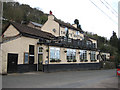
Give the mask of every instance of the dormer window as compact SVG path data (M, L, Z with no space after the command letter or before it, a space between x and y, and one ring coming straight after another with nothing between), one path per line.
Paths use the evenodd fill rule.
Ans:
M53 30L54 34L56 31L55 27Z

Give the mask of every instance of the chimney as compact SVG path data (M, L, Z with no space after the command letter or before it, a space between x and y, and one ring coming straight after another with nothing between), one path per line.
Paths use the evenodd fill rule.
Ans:
M53 16L51 9L48 16L48 20L54 20L54 14Z

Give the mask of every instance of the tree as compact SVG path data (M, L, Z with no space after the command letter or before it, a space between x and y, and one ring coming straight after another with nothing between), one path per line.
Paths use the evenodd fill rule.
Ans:
M79 21L80 20L76 19L74 20L74 24L77 24L77 28L81 29L81 24L80 26Z
M120 39L119 37L118 44L118 52L120 55Z
M113 34L110 39L110 44L114 47L118 48L118 39L116 34L113 30Z
M75 18L74 23L78 25L77 26L79 25L79 21L80 20L76 19Z

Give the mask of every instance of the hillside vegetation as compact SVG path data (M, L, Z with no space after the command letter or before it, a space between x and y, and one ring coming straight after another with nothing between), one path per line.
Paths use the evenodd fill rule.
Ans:
M42 24L44 24L47 20L47 14L45 14L41 11L35 8L32 8L28 5L24 4L20 4L17 2L11 2L5 3L4 1L3 8L3 18L9 20L15 21L19 23L23 23L26 24L30 21L36 22ZM7 23L7 21L3 21L3 29Z

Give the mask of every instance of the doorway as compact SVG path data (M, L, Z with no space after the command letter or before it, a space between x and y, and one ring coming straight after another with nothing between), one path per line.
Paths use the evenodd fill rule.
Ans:
M10 73L17 72L17 68L18 58L18 54L8 53L8 59L7 72Z
M43 54L38 54L38 69L39 71L43 71L43 63L42 65L43 61Z

